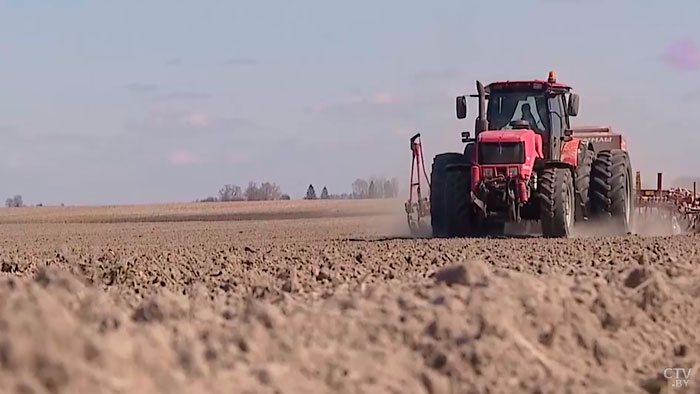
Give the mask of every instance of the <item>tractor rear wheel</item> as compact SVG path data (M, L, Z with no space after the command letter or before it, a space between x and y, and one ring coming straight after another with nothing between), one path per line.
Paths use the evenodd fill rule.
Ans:
M449 214L446 210L445 194L447 182L447 165L461 163L465 161L464 155L460 153L443 153L435 156L433 162L431 172L430 197L431 224L433 237L449 237L448 221Z
M543 172L540 178L539 189L540 207L542 231L545 237L568 237L574 224L576 207L574 186L571 171L566 168L546 168Z
M473 221L471 191L471 168L466 165L448 169L446 180L445 195L448 237L464 237L472 235L473 231Z
M497 222L493 223L489 223L486 227L486 232L489 236L496 237L500 237L504 235L505 234L505 230L506 224L503 222Z
M631 231L632 227L634 203L633 199L632 170L628 153L619 149L599 151L593 163L591 173L590 199L592 212L595 218L606 218L611 220L616 232L625 234Z

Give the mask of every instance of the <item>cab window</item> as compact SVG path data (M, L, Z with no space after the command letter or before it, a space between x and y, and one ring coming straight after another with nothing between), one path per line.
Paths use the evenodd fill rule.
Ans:
M566 121L564 109L562 105L561 95L549 98L550 112L550 116L551 128L553 136L561 136L566 125Z
M495 130L502 129L511 129L510 122L518 120L527 120L534 131L545 132L549 126L549 119L547 116L547 100L542 92L538 91L502 91L492 93L488 105L488 116L490 123L490 128Z

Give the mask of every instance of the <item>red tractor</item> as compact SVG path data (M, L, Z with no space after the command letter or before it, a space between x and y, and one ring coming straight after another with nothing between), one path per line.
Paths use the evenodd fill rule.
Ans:
M462 132L462 142L466 143L463 153L443 153L435 156L430 179L430 211L432 232L434 237L459 237L503 234L506 222L540 221L543 235L547 237L568 237L578 222L604 218L619 233L631 233L634 207L634 189L630 159L622 136L600 128L582 128L580 134L570 126L570 118L578 114L579 96L571 92L571 87L557 82L554 73L550 72L548 80L494 82L486 86L477 81L477 94L468 96L478 98L478 115L475 121L475 134L473 139L469 132ZM467 96L459 96L456 101L457 118L464 119L467 115ZM590 142L591 137L611 142L608 146Z

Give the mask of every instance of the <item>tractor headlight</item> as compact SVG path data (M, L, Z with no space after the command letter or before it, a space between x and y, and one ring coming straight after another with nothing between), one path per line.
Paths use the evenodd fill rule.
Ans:
M487 168L483 168L483 172L484 178L493 178L494 176L494 168L490 167L485 167Z
M513 177L518 176L519 172L519 171L518 167L509 167L508 170L508 175L509 177Z

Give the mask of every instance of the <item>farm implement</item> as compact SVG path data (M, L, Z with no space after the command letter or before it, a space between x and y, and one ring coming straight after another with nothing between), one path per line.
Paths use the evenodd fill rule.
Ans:
M696 233L700 232L700 197L697 193L697 184L693 181L693 189L679 188L663 189L663 173L657 173L657 185L656 189L643 189L641 182L641 174L637 171L636 178L636 186L637 206L638 214L642 216L653 216L658 218L663 225L669 226L673 234L678 234L691 232Z
M569 238L576 226L585 223L599 224L615 234L634 233L636 216L654 211L668 218L678 232L695 230L699 208L697 193L678 189L662 190L660 183L656 190L642 190L639 175L633 180L633 169L625 138L607 126L579 127L571 126L571 121L579 112L579 97L570 86L557 82L555 72L550 72L547 80L493 82L485 86L477 80L475 94L456 97L457 119L467 118L467 97L478 98L478 108L473 137L469 131L460 133L464 146L461 152L440 153L434 157L429 178L425 170L420 133L411 138L412 164L409 198L405 205L409 228L415 233L424 233L429 220L432 237L455 237L497 235L503 234L507 223L538 221L545 237ZM425 196L421 188L421 170L429 189L429 195Z

